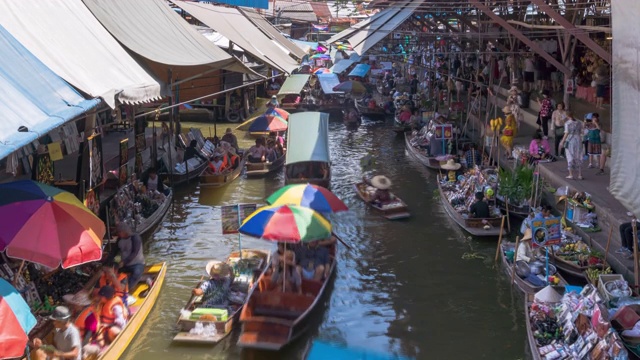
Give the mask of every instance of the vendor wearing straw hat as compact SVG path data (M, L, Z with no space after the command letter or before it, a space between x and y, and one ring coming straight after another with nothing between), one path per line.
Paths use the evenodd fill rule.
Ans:
M208 280L202 282L199 287L192 290L193 294L197 296L203 296L202 307L208 308L217 307L223 308L229 306L229 301L230 287L233 282L234 276L233 269L226 263L219 261L209 261L205 267L206 272L209 276Z
M389 190L391 188L392 184L391 180L387 177L382 175L377 175L371 179L370 183L376 190L372 197L370 198L370 202L375 204L382 205L387 204L392 201L391 194Z
M68 304L72 312L72 318L76 327L79 331L82 339L82 344L85 345L92 341L96 340L96 336L99 328L99 315L97 311L97 301L93 301L89 292L85 290L81 290L74 294L68 294L63 296L64 302Z
M461 164L460 163L456 163L454 159L452 158L448 160L445 164L441 165L442 170L448 170L448 180L451 182L455 182L457 178L457 171L461 168Z
M529 229L527 229L524 234L523 238L519 241L518 247L516 251L516 261L524 261L528 263L534 258L533 250L531 245L532 235L532 231Z
M227 128L224 135L222 136L221 141L223 141L229 143L237 152L238 148L238 142L237 138L233 133L232 129L231 128Z

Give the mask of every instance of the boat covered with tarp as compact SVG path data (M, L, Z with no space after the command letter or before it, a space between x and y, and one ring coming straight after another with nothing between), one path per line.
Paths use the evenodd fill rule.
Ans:
M285 162L285 184L310 183L329 188L331 177L331 164L328 135L329 119L329 114L318 112L302 112L289 115L289 126L287 140L287 150Z

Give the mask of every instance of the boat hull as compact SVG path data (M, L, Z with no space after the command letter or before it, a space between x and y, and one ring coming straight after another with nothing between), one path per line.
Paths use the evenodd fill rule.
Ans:
M243 159L237 168L229 172L221 174L210 174L205 170L200 176L200 186L208 188L218 188L223 187L229 184L238 178L241 174L245 164L246 160L244 157Z
M254 163L246 162L245 167L246 165L245 175L249 178L259 178L275 172L279 170L283 167L286 158L286 154L284 154L271 163Z
M136 303L130 306L137 308L135 312L129 319L125 327L109 346L99 356L99 360L115 360L119 359L138 332L144 322L156 303L158 297L166 275L167 267L166 263L158 263L147 267L142 277L150 276L154 279L151 288L144 282L139 283L131 294L135 295L141 293L149 288L148 294L142 299L138 299Z
M143 239L152 233L158 225L163 219L170 208L173 197L173 191L174 190L170 189L170 193L166 196L165 200L159 208L148 218L147 218L139 224L137 225L135 230Z
M181 186L190 182L200 176L203 171L205 170L208 165L208 162L203 162L195 168L184 174L166 173L160 174L162 178L165 178L169 180L169 184L174 188Z
M386 208L378 206L370 202L365 190L367 185L364 183L355 183L354 186L355 191L359 198L365 202L369 207L377 211L384 217L389 220L394 220L405 219L410 217L410 213L406 204L403 200L392 194L393 197L399 202L397 207L390 208Z
M209 344L213 345L218 343L231 333L233 329L238 322L240 313L244 304L230 315L226 321L209 321L200 319L198 320L185 319L181 314L177 322L177 326L179 331L174 338L173 341L184 343ZM246 258L253 255L259 257L262 261L258 270L260 275L268 268L269 264L269 253L262 250L246 249L242 251L242 257ZM215 336L207 336L191 334L190 330L195 327L196 322L200 322L205 326L211 324L215 326L217 332ZM192 310L195 306L197 297L192 295L184 309ZM229 263L240 257L240 252L236 251L231 253L225 262ZM251 293L257 283L254 281L260 276L256 276L254 271L254 275L251 281L252 284L247 291L247 295ZM196 287L200 286L199 282Z
M441 166L440 161L436 160L436 157L432 157L428 156L418 149L411 145L411 141L414 136L410 133L404 133L405 139L405 143L408 153L419 162L429 169L440 170Z
M441 199L446 212L459 226L472 235L480 237L496 237L500 235L501 229L501 218L473 218L465 219L455 210L446 197L441 185L440 177L439 175L437 180L438 184L438 187ZM485 221L490 225L490 229L484 229ZM506 229L504 229L503 234L507 233Z

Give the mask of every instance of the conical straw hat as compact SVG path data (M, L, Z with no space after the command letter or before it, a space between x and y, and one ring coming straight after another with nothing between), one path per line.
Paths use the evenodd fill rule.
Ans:
M561 302L562 297L552 286L548 285L543 289L536 293L534 297L535 302L539 303L548 304L553 304Z

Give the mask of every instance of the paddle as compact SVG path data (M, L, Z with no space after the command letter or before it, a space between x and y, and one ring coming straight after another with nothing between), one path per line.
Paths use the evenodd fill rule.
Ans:
M347 249L352 250L354 249L349 245L336 234L332 232L332 235L346 247Z

